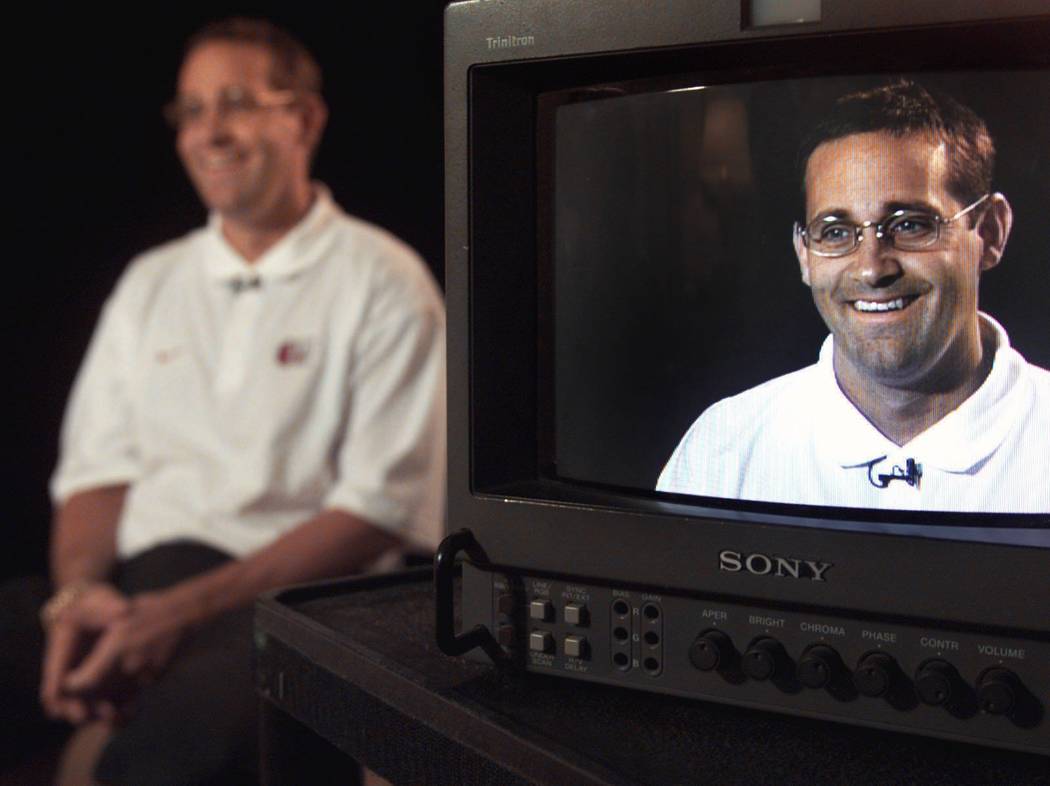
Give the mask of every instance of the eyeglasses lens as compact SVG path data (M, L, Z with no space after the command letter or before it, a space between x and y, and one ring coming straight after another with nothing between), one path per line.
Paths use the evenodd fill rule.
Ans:
M907 251L924 249L936 242L938 235L938 220L936 216L918 211L898 211L880 222L875 229L878 237L899 250ZM851 253L861 242L863 229L871 224L862 226L850 221L833 216L817 218L806 227L806 246L820 255L841 256Z
M250 115L260 108L260 103L253 94L241 88L234 87L226 90L219 95L215 108L217 115L223 118L235 118ZM178 129L193 125L202 121L208 110L208 105L196 100L176 98L165 106L163 111L165 118L173 128Z

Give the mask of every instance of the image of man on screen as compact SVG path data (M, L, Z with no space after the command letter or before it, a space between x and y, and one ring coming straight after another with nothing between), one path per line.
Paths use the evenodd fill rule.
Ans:
M1027 363L1012 347L1003 326L977 308L980 275L1001 262L1011 229L1012 210L1005 196L991 190L995 148L982 118L950 97L932 94L912 81L903 80L840 98L802 146L805 218L795 226L793 241L802 276L830 333L814 365L772 380L708 407L685 434L659 477L656 490L714 497L831 506L942 511L1050 513L1050 372Z

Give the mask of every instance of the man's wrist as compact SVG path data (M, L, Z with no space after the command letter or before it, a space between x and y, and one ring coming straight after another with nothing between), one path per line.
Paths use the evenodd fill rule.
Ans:
M195 628L208 621L215 614L211 611L209 599L203 588L194 579L189 579L157 592L156 597L164 603L168 610L168 616L182 627Z
M81 579L67 583L56 591L44 604L40 609L39 616L42 626L48 630L58 618L70 607L74 604L90 589L98 584L98 580L90 579Z

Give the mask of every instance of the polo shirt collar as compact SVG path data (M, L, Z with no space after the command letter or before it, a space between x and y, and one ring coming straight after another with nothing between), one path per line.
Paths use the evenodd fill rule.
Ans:
M210 213L205 233L204 265L209 275L225 283L250 281L263 283L292 276L310 267L322 257L331 240L326 228L330 226L338 211L329 191L323 184L314 182L314 202L304 217L276 243L251 264L231 246L222 233L222 217L216 212Z
M983 312L979 317L995 331L996 349L991 372L979 388L957 408L903 446L898 446L876 429L840 390L833 369L833 336L828 336L821 349L817 368L820 390L817 412L821 442L826 444L842 468L862 466L882 457L907 457L947 472L968 473L996 451L1023 410L1024 386L1019 383L1025 369L1025 361L1010 345L1008 336L1002 326Z

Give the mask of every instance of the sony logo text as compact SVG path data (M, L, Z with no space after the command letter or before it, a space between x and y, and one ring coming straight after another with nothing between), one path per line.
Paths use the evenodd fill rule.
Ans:
M724 550L719 553L719 569L728 572L738 572L745 571L754 575L769 575L797 579L806 579L822 582L826 581L825 574L832 567L832 563L788 557L755 553L745 555L733 550Z

